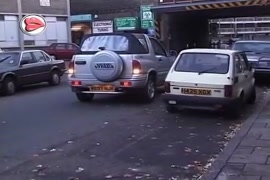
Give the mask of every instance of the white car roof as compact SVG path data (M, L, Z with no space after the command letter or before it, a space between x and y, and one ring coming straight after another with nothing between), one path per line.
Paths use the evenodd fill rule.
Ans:
M240 52L236 50L222 49L215 49L199 48L192 48L194 49L189 49L183 50L182 49L181 54L184 53L212 53L225 54L230 55L235 53L236 52Z

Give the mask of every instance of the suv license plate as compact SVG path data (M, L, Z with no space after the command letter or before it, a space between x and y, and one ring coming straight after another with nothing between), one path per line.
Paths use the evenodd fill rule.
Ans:
M107 92L114 92L115 91L115 87L111 85L93 85L95 86L90 86L90 91L94 91Z
M181 93L184 94L199 95L211 96L211 90L201 89L193 89L185 88L181 88Z

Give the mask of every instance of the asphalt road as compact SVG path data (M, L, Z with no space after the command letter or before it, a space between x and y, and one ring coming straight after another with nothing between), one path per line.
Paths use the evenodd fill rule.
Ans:
M11 97L0 97L0 180L7 180L65 180L77 178L81 180L122 179L150 179L191 178L197 179L209 166L214 157L220 152L226 143L249 115L256 110L256 105L248 106L239 120L231 121L224 119L221 113L214 113L206 111L181 111L176 114L168 114L159 97L153 104L144 104L137 102L136 97L114 96L97 96L93 102L85 104L79 103L65 81L59 87L49 87L45 85L40 85L27 88ZM263 100L263 95L267 88L258 87L258 103Z

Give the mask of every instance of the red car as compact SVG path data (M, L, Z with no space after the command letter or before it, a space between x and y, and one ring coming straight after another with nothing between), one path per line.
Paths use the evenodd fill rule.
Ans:
M52 43L46 50L45 48L45 52L51 56L53 56L54 59L65 60L71 60L73 55L78 52L80 51L80 50L79 46L73 43Z

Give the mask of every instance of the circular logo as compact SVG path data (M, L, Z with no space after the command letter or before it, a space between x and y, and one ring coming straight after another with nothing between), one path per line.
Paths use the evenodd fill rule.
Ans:
M20 28L21 30L24 34L32 36L37 35L45 31L46 27L46 22L45 18L39 15L25 15L20 21Z

